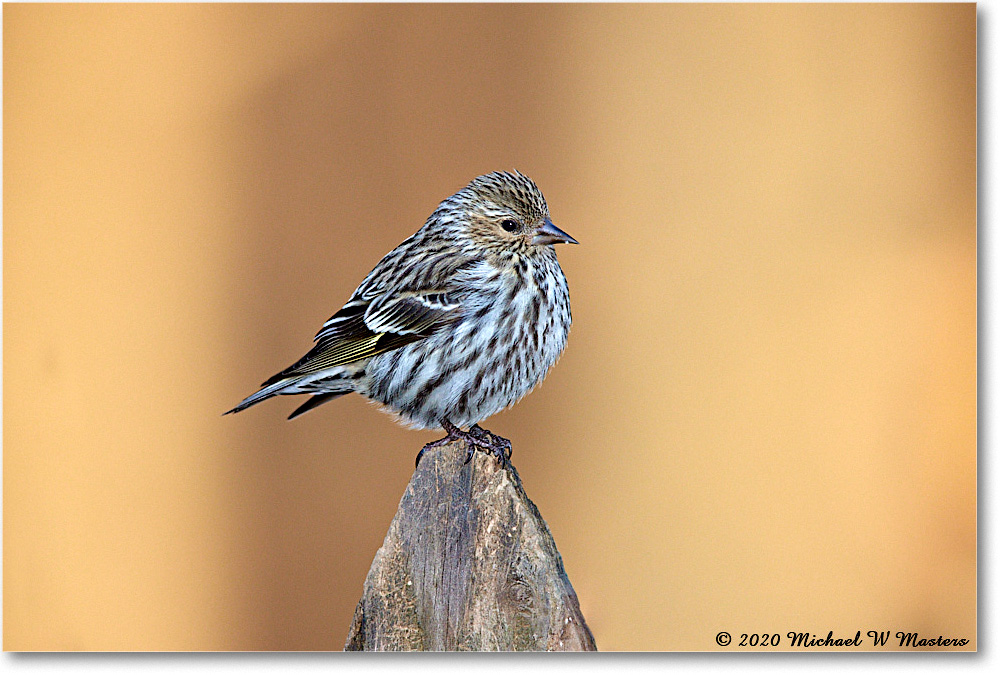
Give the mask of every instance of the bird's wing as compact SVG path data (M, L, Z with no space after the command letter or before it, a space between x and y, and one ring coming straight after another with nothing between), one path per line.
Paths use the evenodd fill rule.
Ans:
M363 360L425 338L459 318L462 310L461 303L445 289L392 291L369 302L356 298L349 302L325 324L316 337L316 344L304 357L287 369L277 374L264 383L265 386L291 376L304 375Z
M405 292L383 296L369 305L364 317L364 322L371 331L407 335L418 335L425 337L438 328L458 318L462 306L453 295L442 289Z
M384 257L360 284L346 304L324 324L314 338L315 346L296 363L267 380L263 387L288 377L304 375L363 360L425 338L458 318L462 310L458 297L465 281L459 281L462 271L478 263L452 246L428 241L417 232Z

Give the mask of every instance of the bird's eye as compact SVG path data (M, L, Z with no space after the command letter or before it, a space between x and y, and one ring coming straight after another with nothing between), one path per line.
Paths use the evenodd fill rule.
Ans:
M502 229L508 232L513 232L517 230L518 225L516 221L511 219L507 219L503 221L502 220L501 225Z

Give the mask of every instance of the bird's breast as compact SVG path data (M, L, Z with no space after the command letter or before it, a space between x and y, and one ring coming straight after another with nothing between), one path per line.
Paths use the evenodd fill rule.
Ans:
M509 270L482 268L479 275L457 292L464 310L461 319L425 339L373 358L367 369L370 381L368 396L396 410L415 427L438 427L442 418L460 426L472 425L511 405L531 390L555 362L565 346L571 319L565 278L557 265L544 268L529 265L513 273Z

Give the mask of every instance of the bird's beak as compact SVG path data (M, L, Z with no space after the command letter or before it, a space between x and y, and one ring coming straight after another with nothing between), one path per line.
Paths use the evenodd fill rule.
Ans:
M550 219L546 218L542 226L537 229L531 243L538 245L543 245L561 243L565 243L580 244L577 240L554 225Z

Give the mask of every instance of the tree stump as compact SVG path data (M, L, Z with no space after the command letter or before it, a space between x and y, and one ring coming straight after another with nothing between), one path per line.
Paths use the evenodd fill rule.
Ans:
M381 548L373 559L345 646L345 650L504 650L596 651L596 647L547 525L526 494L514 466L501 467L493 457L479 452L465 465L466 445L460 440L426 453L407 487Z

